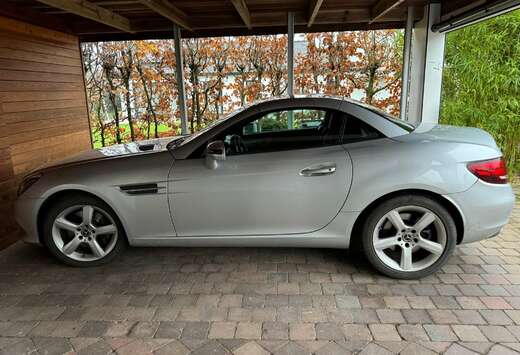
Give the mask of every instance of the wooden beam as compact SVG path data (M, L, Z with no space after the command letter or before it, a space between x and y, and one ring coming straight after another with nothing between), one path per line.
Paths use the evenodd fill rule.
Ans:
M128 19L107 9L85 0L36 0L38 1L52 7L60 9L68 12L118 29L125 32L133 33Z
M307 27L311 27L314 22L316 17L323 2L323 0L312 0L309 7L308 14L308 18Z
M373 7L371 10L371 19L369 23L372 23L378 20L390 11L405 1L403 0L379 0Z
M242 19L248 29L252 29L251 18L250 13L246 4L245 0L231 0L232 3Z
M157 13L166 18L170 20L175 24L187 30L192 31L192 29L188 22L186 14L176 7L167 1L161 0L139 0L139 2L145 5Z

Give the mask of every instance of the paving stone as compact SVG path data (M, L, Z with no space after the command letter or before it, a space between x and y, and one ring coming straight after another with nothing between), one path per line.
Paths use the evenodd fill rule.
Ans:
M516 339L513 334L512 334L503 326L488 325L486 326L479 326L479 328L482 332L488 339L489 341L494 342L501 343L508 342L512 342L516 341Z
M343 324L342 327L344 335L347 341L370 341L373 339L369 329L367 325L353 324Z
M456 310L452 311L454 312L458 319L461 324L477 325L482 324L486 324L486 322L479 312L474 310Z
M392 355L393 353L381 346L376 344L377 343L370 343L358 354L363 355Z
M450 346L444 354L445 355L478 355L478 353L470 350L455 343L454 344Z
M379 319L375 310L371 309L352 309L351 311L353 323L361 324L378 323Z
M401 338L396 329L395 325L385 324L370 324L369 327L373 338L377 341L400 341Z
M209 354L216 355L229 355L232 353L231 352L218 342L214 340L210 340L210 341L204 344L190 353L192 355L205 355Z
M459 303L462 309L485 309L486 307L478 297L466 297L462 296L460 297L456 297L457 302Z
M427 348L415 343L410 343L405 349L400 352L401 355L434 355L437 353Z
M335 296L336 302L336 304L338 308L361 308L361 303L360 305L359 297L355 296L343 295L337 295Z
M235 335L236 326L236 322L212 322L210 328L208 338L217 339L233 339Z
M332 323L317 323L316 326L316 338L319 340L332 340L337 341L344 340L344 334L342 329L339 325Z
M428 312L434 324L455 324L459 321L458 320L455 314L450 310L438 309L434 309L436 310L428 310Z
M485 304L485 307L489 309L512 309L512 306L502 297L493 297L487 296L489 297L480 297L480 301Z
M78 336L81 337L90 337L94 338L104 336L110 325L110 322L104 321L87 321L84 325L79 332Z
M314 323L289 323L289 340L312 340L316 339L316 332Z
M482 354L487 354L491 347L492 347L493 343L487 342L459 342L458 344L464 347L465 348L477 353Z
M108 354L112 352L112 348L109 345L105 340L98 340L98 341L81 349L81 350L77 352L77 355L104 355Z
M254 322L256 323L248 322L239 322L236 329L235 338L240 339L255 339L253 340L261 339L262 335L262 323Z
M330 342L325 345L321 347L318 351L315 352L316 355L338 355L343 354L348 355L349 353L345 348L334 342Z
M488 353L490 355L514 355L518 354L518 352L499 344L495 345L495 347L494 345Z
M32 339L34 344L38 350L39 353L48 355L57 354L64 354L70 351L72 351L72 347L70 343L67 339L63 338L36 337Z
M459 309L461 308L457 301L456 301L455 297L451 296L432 296L431 299L432 301L438 309Z
M209 331L210 322L186 322L185 326L182 332L181 338L192 339L206 339Z
M454 332L452 330L450 326L446 325L429 324L425 324L424 327L425 330L431 340L437 342L444 342L457 341L458 339Z
M0 329L0 336L24 337L30 333L40 323L36 321L16 321L14 322L4 322L4 326L3 329Z
M452 328L455 333L460 339L461 341L474 342L486 342L487 339L476 325L453 325Z
M133 337L144 338L150 338L154 337L155 334L159 327L160 323L156 321L152 321L154 322L139 322L135 323L130 332L129 336Z
M378 309L376 310L377 316L378 316L381 323L392 323L394 324L405 323L405 320L400 310L394 309Z
M303 347L294 342L289 342L274 352L273 355L310 355L310 352L306 351Z
M432 323L432 319L431 318L426 310L416 309L404 309L403 308L402 313L407 322L413 324L421 324Z
M37 352L37 348L33 341L29 338L24 338L16 340L17 341L8 345L1 350L0 349L0 354L11 355L33 354Z
M185 355L190 353L190 349L180 342L181 341L174 340L161 347L154 352L155 355Z
M400 335L404 340L411 341L428 341L429 339L425 331L422 326L423 325L417 325L403 324L397 326L397 330Z
M436 307L435 306L429 297L425 296L408 296L407 299L410 305L413 309L433 309Z
M179 339L185 326L185 322L171 322L165 321L167 322L160 322L157 330L154 336L156 338Z
M504 311L500 310L481 310L480 313L486 321L488 324L495 325L508 325L513 324L513 322L507 315Z
M239 348L233 351L233 354L238 355L267 355L271 354L255 342L249 342L239 347Z
M288 324L283 322L264 322L262 328L262 339L267 340L284 340L288 339L289 333Z

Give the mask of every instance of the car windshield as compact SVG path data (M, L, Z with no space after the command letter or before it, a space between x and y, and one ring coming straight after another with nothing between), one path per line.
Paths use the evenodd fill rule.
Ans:
M175 140L170 142L167 147L170 150L177 148L193 140L202 135L216 126L227 120L231 118L238 113L243 111L246 107L242 108L234 111L210 123L205 127L198 131L194 133Z

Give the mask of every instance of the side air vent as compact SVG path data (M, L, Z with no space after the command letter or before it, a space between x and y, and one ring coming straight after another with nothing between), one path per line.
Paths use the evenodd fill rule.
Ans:
M144 145L139 145L140 152L141 151L151 151L155 148L155 144L142 144Z
M158 192L158 185L154 183L149 183L147 184L137 184L120 186L121 191L122 191L130 195L149 194L153 194Z

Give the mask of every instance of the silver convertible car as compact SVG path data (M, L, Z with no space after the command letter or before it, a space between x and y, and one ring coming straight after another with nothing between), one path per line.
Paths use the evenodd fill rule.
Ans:
M457 244L468 243L495 236L507 222L515 201L500 150L491 136L480 129L423 124L416 128L371 107L344 99L325 97L293 97L272 99L252 105L218 121L210 127L189 136L120 145L89 151L26 175L20 187L16 210L17 220L27 233L27 240L42 244L56 257L69 265L82 266L98 265L114 258L127 243L133 246L250 247L279 247L359 248L377 270L391 277L408 279L422 277L435 271L445 263Z

